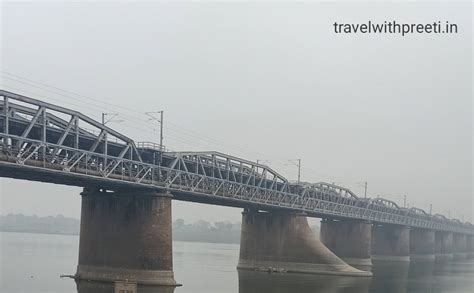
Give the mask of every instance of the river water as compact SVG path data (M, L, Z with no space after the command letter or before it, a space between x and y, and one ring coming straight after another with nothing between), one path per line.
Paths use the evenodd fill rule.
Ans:
M240 246L233 244L221 244L174 241L173 246L175 279L184 285L175 289L174 293L228 293L291 293L340 292L447 292L470 293L474 292L474 260L454 261L442 264L429 264L413 263L403 266L377 264L373 266L373 278L358 278L275 273L237 272L236 267ZM60 278L60 274L73 274L77 263L79 236L72 236L0 232L0 293L39 292L83 293L98 292L114 292L113 286L107 284L84 282L76 284L71 278ZM139 287L137 292L173 292L173 290L162 288Z

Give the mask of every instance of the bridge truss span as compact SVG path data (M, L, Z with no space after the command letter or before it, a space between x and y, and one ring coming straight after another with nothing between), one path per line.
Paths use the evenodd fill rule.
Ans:
M217 152L166 152L148 143L139 143L78 112L6 91L0 91L0 176L80 186L95 186L108 189L139 188L170 191L176 199L182 200L241 207L253 207L263 210L283 209L305 213L310 216L366 220L374 222L472 234L474 230L471 225L428 214L417 208L406 209L398 207L395 203L381 198L373 199L360 198L347 188L327 183L292 183L268 166Z

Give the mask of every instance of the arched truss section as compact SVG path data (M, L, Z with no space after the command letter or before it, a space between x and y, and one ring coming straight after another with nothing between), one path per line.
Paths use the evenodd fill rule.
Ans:
M447 218L443 215L439 214L435 214L434 217L435 218L440 220L449 221L448 218Z
M163 162L164 166L174 170L178 170L204 176L210 178L215 178L241 184L260 187L265 189L274 190L282 192L289 192L288 180L268 166L221 153L210 151L208 152L168 152L163 154L163 156L173 158L168 161Z
M407 216L407 210L399 207L396 203L390 200L379 197L378 197L367 202L367 207L376 211L398 215L403 216Z
M372 203L376 205L382 205L386 207L388 207L394 209L400 209L400 207L394 202L390 200L379 197L372 200Z
M441 223L445 225L449 225L452 224L452 221L443 215L440 214L436 214L432 216L432 220L437 221L435 222Z
M459 224L464 224L458 219L451 219L451 221L456 223Z
M32 159L52 164L59 164L64 171L69 171L73 168L84 167L105 177L119 168L122 174L133 174L134 164L124 163L124 159L141 162L142 160L133 140L94 120L78 112L48 103L6 91L0 90L0 127L3 131L0 135L0 144L3 149L14 154L16 163L23 164L27 161Z
M292 185L292 191L300 195L301 198L306 199L304 198L318 199L337 203L342 204L346 204L357 205L359 198L350 190L344 187L328 183L322 182L312 184L310 183L300 184L296 184Z
M419 208L413 207L408 209L408 214L409 214L422 217L431 217L430 215L423 210Z
M412 214L424 216L427 216L430 215L423 210L419 208L413 207L409 209Z

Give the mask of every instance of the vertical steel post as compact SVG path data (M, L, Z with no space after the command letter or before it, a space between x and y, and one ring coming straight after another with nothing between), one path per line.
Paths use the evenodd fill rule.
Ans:
M43 123L41 139L43 143L43 147L42 145L43 151L43 165L45 164L46 158L46 151L47 133L47 119L46 108L43 109L42 117Z
M47 140L46 133L47 120L46 115L46 109L45 107L42 111L42 130L41 139L44 144Z
M103 170L106 170L107 162L107 133L105 130L104 137L104 147L103 152L105 156L103 161L104 167L103 165ZM105 125L106 123L105 121L105 117L106 113L102 113L102 125L106 126Z
M298 183L300 183L301 171L301 159L298 159Z
M5 134L9 134L9 98L6 96L4 96L4 103L5 119L4 132Z
M74 124L75 130L75 136L74 147L77 149L79 149L79 119L76 117Z
M163 126L164 112L162 109L161 111L151 112L145 112L146 115L150 117L149 120L154 121L158 121L156 122L160 123L160 141L159 146L160 144L159 155L159 163L161 166L162 160L163 142ZM153 114L157 114L158 113L160 114L160 118L159 119L154 116Z
M163 122L164 110L160 111L160 144L160 149L159 162L160 167L162 163L163 141Z

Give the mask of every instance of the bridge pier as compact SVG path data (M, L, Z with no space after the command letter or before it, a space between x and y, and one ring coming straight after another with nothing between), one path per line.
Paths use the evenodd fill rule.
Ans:
M467 257L467 246L466 235L461 233L454 233L453 242L453 257L455 260L459 260L466 259Z
M371 276L370 272L358 270L348 265L334 254L317 239L308 224L306 216L300 214L285 212L263 212L244 210L242 220L242 229L239 262L237 268L251 270L322 274L357 276Z
M75 278L80 279L99 281L131 281L146 285L176 285L174 278L172 262L171 211L171 195L140 190L132 190L113 192L107 192L96 189L84 188L82 194L81 226L80 230L79 261Z
M442 261L449 260L453 259L453 233L444 231L436 231L435 234L435 259L438 261Z
M409 239L410 247L410 261L435 261L435 231L433 230L418 228L411 228L410 233Z
M410 260L409 252L410 236L410 231L408 227L388 224L374 224L372 231L372 260L377 261L392 261L409 262Z
M372 266L371 255L371 247L372 227L371 223L367 221L347 220L342 220L324 219L321 221L320 238L321 242L335 254L348 264L358 268L366 268Z

